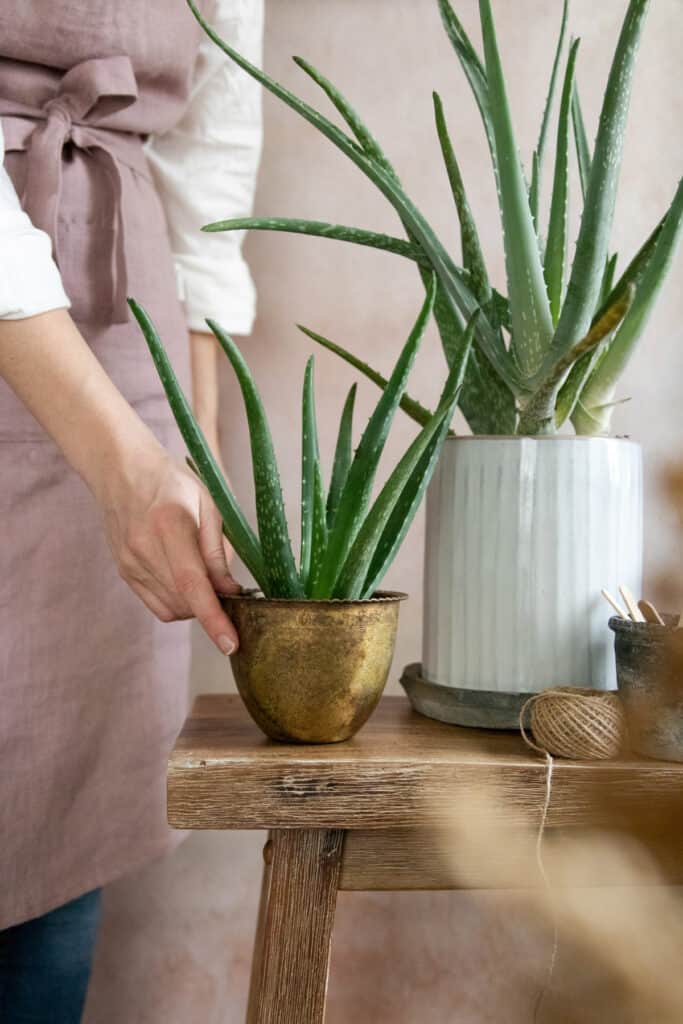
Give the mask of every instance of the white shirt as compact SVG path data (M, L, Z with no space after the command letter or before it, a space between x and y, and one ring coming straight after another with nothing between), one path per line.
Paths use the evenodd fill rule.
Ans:
M188 328L206 331L205 317L213 317L232 334L249 334L255 317L255 289L241 252L243 232L201 233L201 226L211 221L249 215L252 207L262 140L260 87L202 34L188 107L181 121L169 133L151 138L145 149L165 212ZM22 208L4 165L4 140L0 121L0 319L19 319L70 305L51 253L50 237L35 228ZM213 0L213 9L206 10L208 20L222 37L255 64L262 60L263 0Z

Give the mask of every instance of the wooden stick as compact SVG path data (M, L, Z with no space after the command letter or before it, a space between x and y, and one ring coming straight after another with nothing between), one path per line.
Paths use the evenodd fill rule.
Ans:
M604 587L601 591L602 595L621 618L627 619L630 618L624 609Z
M644 599L643 599L638 602L638 606L644 617L646 622L653 624L665 625L664 621L657 609L652 603Z
M626 604L631 619L635 622L646 622L645 618L639 608L629 588L624 583L619 586L619 591Z

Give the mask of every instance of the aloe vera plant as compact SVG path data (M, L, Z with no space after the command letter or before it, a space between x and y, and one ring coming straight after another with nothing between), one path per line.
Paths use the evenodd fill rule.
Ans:
M460 226L461 250L459 261L450 253L404 189L395 170L373 134L337 88L305 60L295 56L294 61L325 93L348 127L345 131L240 55L208 25L192 0L187 1L196 19L227 56L324 135L373 182L397 213L405 238L354 227L292 218L243 218L218 221L205 226L206 231L257 230L288 231L374 247L415 262L426 288L435 272L437 281L433 310L448 367L459 366L469 350L459 405L473 433L532 435L557 432L569 419L579 434L599 434L608 431L617 382L638 341L670 265L683 222L683 187L680 183L671 204L645 243L615 282L616 254L610 253L609 246L635 56L650 0L629 0L607 82L593 153L586 135L576 82L579 40L567 44L568 0L563 1L560 29L537 147L533 153L529 180L519 157L490 0L479 0L484 59L480 57L449 0L436 0L443 25L468 81L483 122L498 191L506 264L507 296L493 290L440 96L434 95L436 129ZM573 136L584 204L573 262L568 261L569 166ZM541 189L558 87L560 95L555 134L555 153L547 223L542 226ZM307 336L342 357L383 388L383 376L341 346L304 327ZM400 407L423 426L431 416L416 400L404 393ZM471 347L466 326L477 310Z
M420 430L373 500L373 486L393 418L403 399L409 374L434 306L437 288L435 274L431 274L423 306L354 453L353 448L353 414L356 384L351 389L343 407L329 488L325 488L317 432L312 355L305 369L302 402L301 545L298 565L290 538L276 456L267 418L255 381L239 349L227 333L213 320L206 321L233 367L243 397L249 430L253 468L257 529L253 530L211 453L172 368L162 342L146 310L133 299L128 301L143 333L188 450L190 465L204 482L222 516L225 534L267 598L362 599L371 598L389 567L413 519L434 469L461 391L478 314L474 314L466 330L460 359L452 363L436 411L426 414Z

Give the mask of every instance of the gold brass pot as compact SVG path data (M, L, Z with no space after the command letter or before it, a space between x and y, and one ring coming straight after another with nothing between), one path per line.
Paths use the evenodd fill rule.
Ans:
M237 688L252 718L267 736L278 741L304 743L332 743L349 739L362 727L378 703L386 682L394 651L400 601L408 595L380 591L373 599L357 601L267 599L250 595L223 598L224 607L234 623L240 638L239 649L231 658Z

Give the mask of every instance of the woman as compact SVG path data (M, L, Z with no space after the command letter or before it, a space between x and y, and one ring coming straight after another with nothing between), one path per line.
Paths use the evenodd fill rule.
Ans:
M0 452L2 472L0 791L0 1020L78 1022L86 990L102 885L167 851L177 840L165 825L165 760L185 713L189 639L186 619L196 617L219 649L228 655L239 641L215 594L235 591L219 517L202 485L183 467L179 440L151 359L124 302L129 293L149 308L185 384L191 363L195 411L211 443L217 448L216 350L202 319L211 315L233 333L249 333L253 316L253 287L232 235L201 236L199 227L214 217L248 213L260 148L259 94L203 36L182 0L27 0L5 0L0 15L0 110L5 156L0 185L0 391ZM263 0L206 0L204 11L222 33L258 60ZM184 291L184 312L178 298L177 275Z

